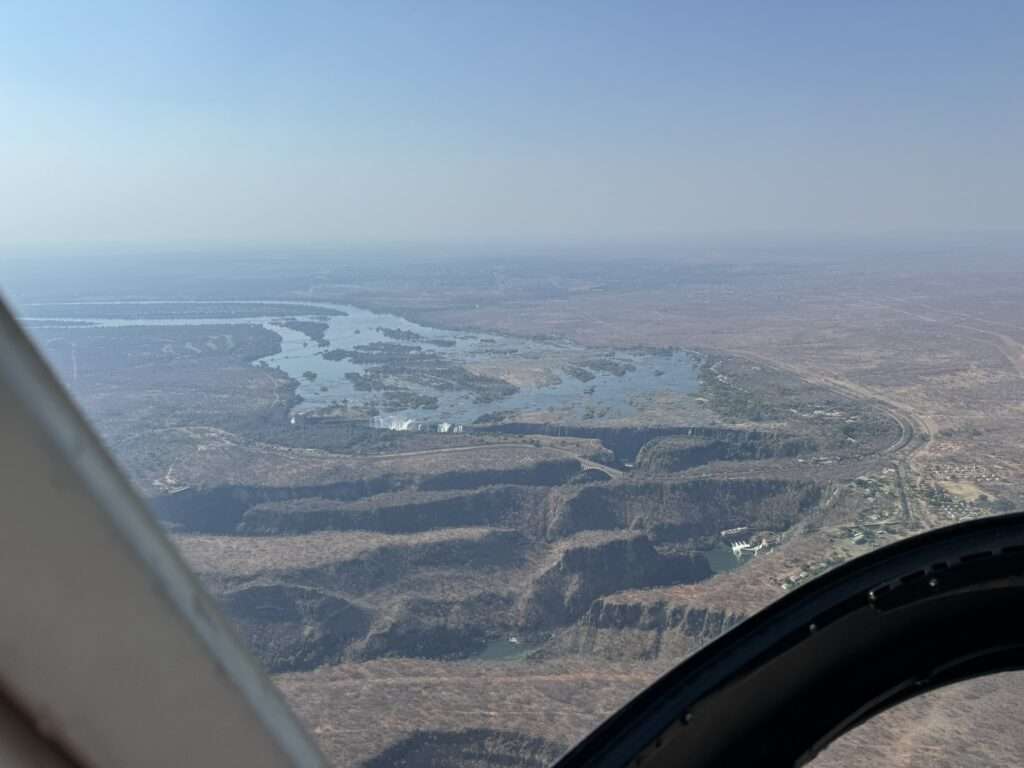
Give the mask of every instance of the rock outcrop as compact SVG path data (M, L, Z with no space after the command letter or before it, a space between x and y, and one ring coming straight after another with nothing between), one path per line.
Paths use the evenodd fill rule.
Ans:
M658 552L646 534L633 534L606 536L586 534L574 538L560 546L553 561L535 577L523 599L520 622L527 630L563 625L583 616L599 596L622 590L699 581L711 575L711 570L705 557L698 553L664 555Z
M723 529L744 526L777 531L786 530L820 500L821 488L810 482L763 479L713 479L667 480L651 479L639 482L625 481L586 486L564 495L553 506L547 532L551 540L587 530L631 529L647 531L655 542L685 542L696 548L708 547Z
M415 475L387 474L310 486L223 485L210 488L188 488L174 493L162 494L151 498L150 503L157 516L174 530L222 534L238 532L247 511L255 506L312 498L340 501L353 501L385 493L406 490L434 492L452 490L471 490L494 485L510 485L552 487L566 483L582 471L579 461L569 458L535 461L522 466L509 466L490 469L459 469L420 476Z
M448 527L497 526L530 529L540 525L539 517L544 505L546 490L525 486L506 485L486 487L470 491L449 491L397 492L351 502L320 497L263 503L251 507L245 511L238 526L238 533L250 535L267 535L305 533L322 530L363 530L387 533L410 533Z
M221 603L226 613L232 618L252 649L271 672L314 668L325 663L333 663L342 659L348 646L365 635L370 627L372 612L344 598L318 589L280 584L251 585L221 595Z
M664 600L648 601L632 599L626 596L614 595L594 600L585 616L576 625L561 632L553 645L565 652L596 655L617 659L667 659L681 660L735 625L746 617L731 610L693 603Z
M709 436L677 436L655 439L644 445L636 459L636 469L653 474L668 474L719 461L738 461L791 458L817 451L817 444L813 440L769 433L732 430L716 430Z

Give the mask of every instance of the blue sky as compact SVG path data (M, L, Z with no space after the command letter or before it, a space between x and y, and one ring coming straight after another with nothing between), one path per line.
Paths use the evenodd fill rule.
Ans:
M6 2L0 0L0 245L115 242L126 243L608 242L716 235L906 234L1021 229L1024 177L1024 2L628 2L429 1L409 2Z

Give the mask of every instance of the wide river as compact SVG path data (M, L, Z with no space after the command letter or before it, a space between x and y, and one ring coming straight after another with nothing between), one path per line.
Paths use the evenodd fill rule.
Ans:
M436 389L399 378L395 385L437 398L437 408L406 408L382 413L377 425L395 428L423 423L469 424L484 414L497 411L550 412L563 420L627 417L635 413L634 398L663 392L690 393L697 390L697 376L689 356L685 351L602 350L585 348L568 342L520 338L487 333L450 331L417 324L395 315L375 312L354 306L311 302L109 302L24 305L22 319L32 324L88 323L95 327L236 324L247 323L260 324L282 337L281 352L253 362L281 369L298 382L298 393L304 401L295 409L298 413L347 401L350 406L373 405L376 393L358 390L346 373L363 374L373 365L323 358L323 351L348 349L377 342L410 344L478 373L506 378L518 386L519 392L488 402L479 402L474 392L463 389ZM304 333L282 326L282 315L268 316L259 312L269 304L296 309L286 317L327 322L325 348ZM174 307L187 308L195 304L231 306L222 317L174 318ZM584 382L566 370L594 360L612 361L611 370L589 369L594 377ZM395 340L394 331L413 333L422 340ZM329 316L318 314L317 309L345 313ZM252 305L253 315L238 311L244 305ZM103 308L90 317L89 307Z

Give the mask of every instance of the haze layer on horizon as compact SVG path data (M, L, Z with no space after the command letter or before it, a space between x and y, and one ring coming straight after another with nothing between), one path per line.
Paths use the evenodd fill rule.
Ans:
M1019 43L1024 27L1024 5L1013 3L766 4L649 2L483 3L441 3L22 3L0 8L0 114L0 247L118 243L183 243L646 242L752 232L800 238L841 234L937 236L948 231L980 232L1019 229L1019 202L1024 196L1024 77Z

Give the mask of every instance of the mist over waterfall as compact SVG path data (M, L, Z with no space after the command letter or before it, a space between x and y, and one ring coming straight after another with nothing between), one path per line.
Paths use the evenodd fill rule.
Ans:
M406 432L410 431L421 432L454 433L463 433L463 425L446 422L436 423L419 422L412 419L389 416L376 416L370 419L371 428Z

